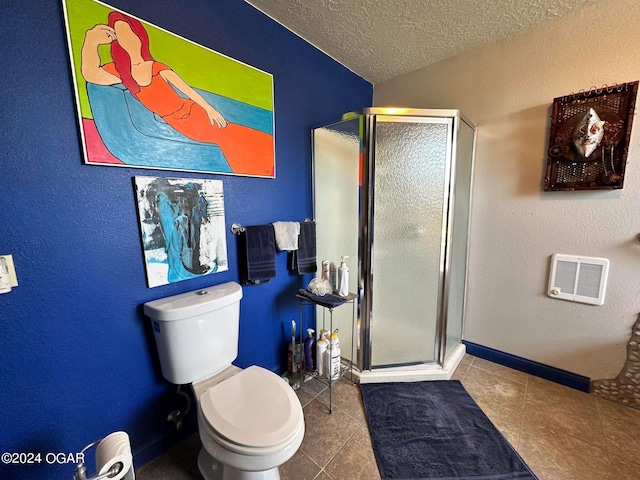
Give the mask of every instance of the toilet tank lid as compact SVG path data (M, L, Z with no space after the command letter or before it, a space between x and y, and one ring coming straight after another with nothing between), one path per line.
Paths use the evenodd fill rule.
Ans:
M228 282L223 284L213 286L173 296L158 299L144 304L144 313L155 320L162 321L172 321L184 319L220 309L239 301L242 297L242 288L237 282Z

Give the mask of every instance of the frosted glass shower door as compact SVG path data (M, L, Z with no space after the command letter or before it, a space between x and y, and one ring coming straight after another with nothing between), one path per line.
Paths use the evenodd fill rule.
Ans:
M473 169L472 167L475 132L473 128L462 120L459 124L457 135L454 188L454 208L451 232L449 259L449 288L447 298L446 356L448 356L462 340L465 299L468 244L468 237L472 176Z
M409 117L396 117L377 115L375 126L375 161L373 177L374 204L373 209L371 341L372 367L435 362L439 339L438 320L440 315L443 281L449 172L453 120L449 118Z
M323 260L333 261L337 267L342 256L348 256L349 273L349 292L358 293L358 268L359 214L359 190L360 152L360 117L354 118L312 130L313 152L314 217L316 222L316 251L319 268ZM354 357L357 349L357 339L352 337L353 321L353 313L351 304L333 310L333 328L339 330L342 357L351 360L356 361L351 355L351 346L354 345ZM316 311L316 329L330 328L325 308L318 307Z

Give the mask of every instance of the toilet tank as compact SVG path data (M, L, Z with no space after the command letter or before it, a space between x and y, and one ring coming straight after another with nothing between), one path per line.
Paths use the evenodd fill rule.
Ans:
M223 284L156 300L144 304L144 312L151 320L163 375L169 382L176 384L187 384L214 374L229 366L238 355L239 321L239 307L242 296L242 287L233 281Z

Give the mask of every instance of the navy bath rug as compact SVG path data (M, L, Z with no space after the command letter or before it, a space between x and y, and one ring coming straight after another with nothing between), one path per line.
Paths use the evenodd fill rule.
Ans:
M404 382L360 385L367 420L378 468L383 479L442 480L466 479L481 480L538 480L518 454L477 405L458 380L443 381Z

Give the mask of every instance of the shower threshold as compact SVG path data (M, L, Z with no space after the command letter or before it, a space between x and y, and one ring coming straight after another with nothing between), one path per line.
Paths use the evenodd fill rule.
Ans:
M361 371L354 367L353 374L359 383L411 382L420 381L443 380L449 380L452 376L465 354L466 348L464 344L460 343L454 349L445 361L443 367L435 363L416 365L380 368L376 368L372 370Z

